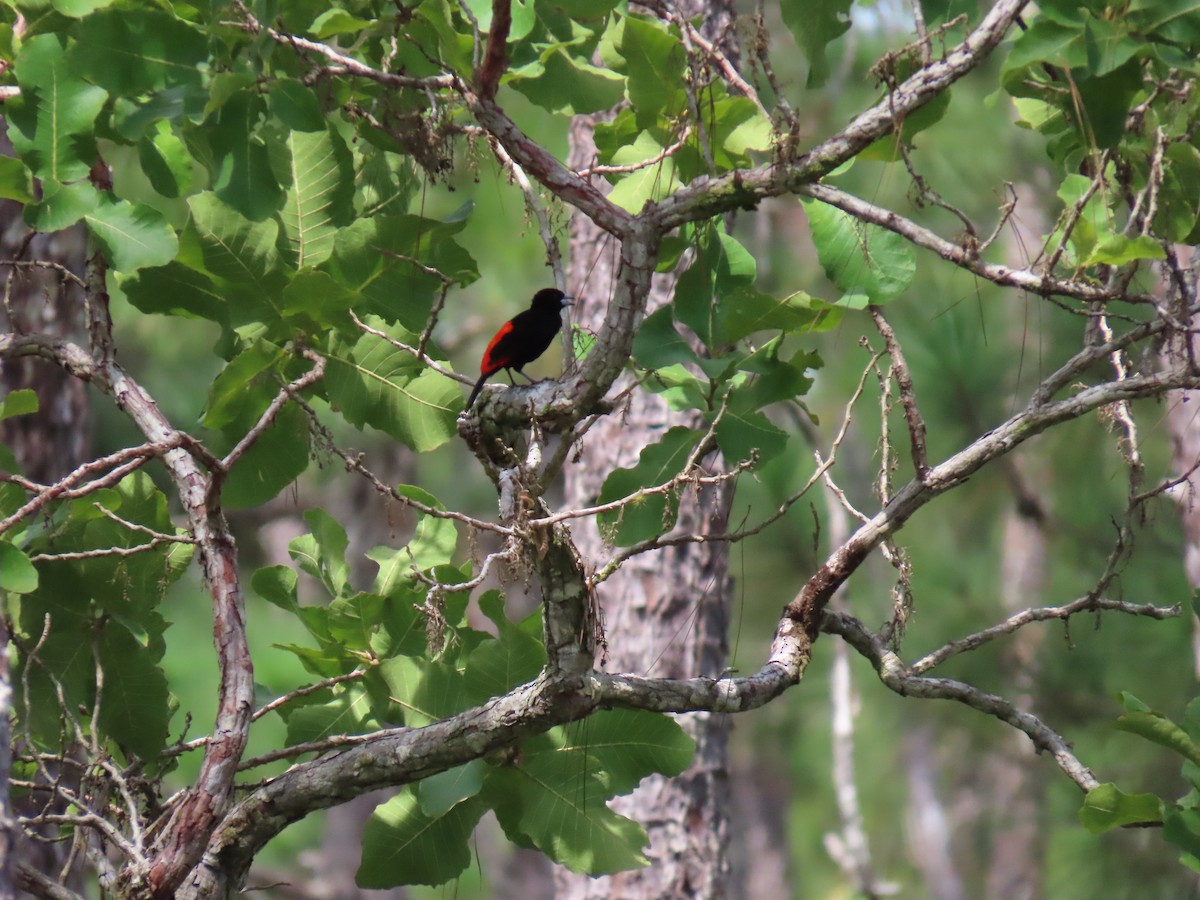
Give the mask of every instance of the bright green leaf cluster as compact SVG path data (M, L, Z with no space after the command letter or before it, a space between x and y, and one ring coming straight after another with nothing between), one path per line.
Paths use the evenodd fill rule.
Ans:
M1183 758L1182 770L1184 778L1192 786L1187 795L1173 802L1149 793L1127 794L1112 784L1103 784L1089 791L1080 812L1081 823L1096 834L1115 827L1144 823L1162 823L1164 838L1181 849L1181 862L1200 872L1200 698L1194 699L1187 706L1182 727L1125 691L1121 696L1126 711L1115 723L1117 729L1135 734L1174 753Z
M280 708L290 744L402 725L419 727L469 709L536 677L545 663L537 615L517 626L506 618L500 592L485 593L478 606L491 622L495 634L474 629L465 622L467 593L453 588L470 576L470 568L452 565L458 535L451 520L421 514L410 543L398 549L378 547L367 555L379 568L370 592L352 588L345 530L321 509L304 514L311 532L291 542L288 550L297 568L318 584L328 600L313 605L300 603L298 577L294 568L276 565L254 573L254 591L300 620L317 646L285 645L315 677L328 678L363 669L364 676L300 698ZM691 761L692 743L671 719L654 713L608 711L525 742L514 755L474 761L408 787L377 809L366 829L358 882L365 887L443 883L457 877L470 862L469 838L482 813L492 808L511 839L524 846L535 846L574 870L597 874L643 865L644 833L636 824L610 811L605 801L630 790L650 772L677 774ZM399 490L412 499L439 509L436 499L417 488L405 486ZM431 596L427 585L435 579L445 589Z
M157 607L161 598L190 562L193 547L186 543L165 543L126 526L127 522L159 534L176 534L167 509L166 498L143 472L128 475L115 486L66 503L0 541L0 591L9 591L14 617L18 665L29 685L29 704L17 712L33 738L46 748L58 748L65 717L72 716L110 742L114 751L152 763L166 744L168 722L173 705L160 663L165 647L162 636L167 624ZM12 513L12 496L0 494L0 516ZM56 558L67 547L74 556ZM59 704L59 688L66 705ZM98 678L104 672L102 692Z

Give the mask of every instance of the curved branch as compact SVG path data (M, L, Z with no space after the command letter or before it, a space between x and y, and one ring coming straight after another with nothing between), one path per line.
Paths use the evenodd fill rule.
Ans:
M842 637L873 664L883 684L902 696L957 701L996 718L1025 733L1039 750L1049 752L1062 771L1085 793L1100 784L1091 771L1076 757L1067 741L1037 717L1018 709L1008 700L956 680L915 675L883 642L879 636L873 634L855 618L844 613L825 611L821 624L822 630Z
M649 203L641 215L652 219L663 234L684 224L755 205L763 198L796 192L806 184L817 181L875 141L895 130L897 124L986 60L1005 37L1028 0L998 0L975 30L940 60L918 70L874 106L857 116L846 128L791 161L782 160L750 170L739 170L714 177L701 177L657 204Z
M836 207L862 221L879 226L903 237L915 245L934 252L943 259L999 286L1016 287L1038 295L1071 297L1085 302L1118 299L1128 302L1153 303L1155 299L1149 295L1134 295L1089 283L1053 277L1048 271L1039 272L986 262L980 258L976 247L962 245L942 238L929 229L888 209L877 206L825 183L813 183L798 187L797 192Z
M198 557L213 604L214 637L220 672L218 711L197 779L182 803L176 806L155 847L157 853L146 876L156 896L169 896L199 858L209 834L231 800L236 769L247 742L254 695L252 663L247 642L245 620L235 544L222 514L206 504L209 479L192 453L193 438L173 427L150 395L115 362L107 327L92 327L93 341L99 341L94 358L75 343L38 335L0 334L0 356L38 355L107 393L153 446L172 447L162 455L184 509L199 552ZM99 305L99 299L93 296L92 307Z

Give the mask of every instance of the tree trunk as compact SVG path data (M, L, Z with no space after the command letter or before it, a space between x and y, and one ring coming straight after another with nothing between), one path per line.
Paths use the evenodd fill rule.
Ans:
M629 796L615 799L612 808L644 825L650 837L648 868L594 879L559 871L555 880L561 898L717 898L728 894L728 717L697 712L677 719L698 746L692 767L676 778L649 777ZM726 663L730 589L725 542L686 545L632 558L599 588L599 600L608 641L606 669L665 677L720 676ZM598 422L583 440L578 462L566 471L566 501L569 506L593 505L607 474L637 462L637 448L654 443L669 415L661 398L641 391L632 393L625 407ZM617 247L589 221L576 216L572 227L569 286L580 299L573 320L587 328L601 322L603 303L615 269ZM679 530L688 532L723 533L733 492L724 486L686 491L680 499ZM570 166L587 166L593 156L592 121L581 117L573 122ZM573 538L585 557L601 561L611 552L592 523L574 528ZM649 309L670 302L675 277L656 276ZM675 416L671 423L704 429L700 416ZM706 461L711 470L722 463L715 455Z
M83 292L63 271L83 277L87 237L80 226L49 235L31 232L24 222L22 205L12 200L0 200L0 297L0 332L34 332L76 339L85 334ZM91 428L84 384L53 363L32 357L0 360L0 398L19 389L31 389L38 395L38 412L0 421L0 442L12 450L24 476L38 483L52 483L81 464L88 456ZM15 859L43 873L57 873L71 846L70 842L18 842L8 826L14 816L35 812L35 806L10 805L7 790L12 749L9 714L13 695L7 663L8 633L0 627L0 652L6 656L0 668L0 786L0 900L13 894L9 876ZM12 155L5 122L0 118L0 155ZM55 263L63 269L20 265L34 260ZM78 879L71 879L66 886L78 886Z

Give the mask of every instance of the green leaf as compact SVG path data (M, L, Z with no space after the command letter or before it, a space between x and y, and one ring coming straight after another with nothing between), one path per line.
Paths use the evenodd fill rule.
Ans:
M1183 850L1184 854L1181 862L1197 871L1197 859L1200 855L1200 810L1192 809L1168 808L1163 818L1163 838Z
M285 200L284 188L279 183L279 175L271 164L273 154L278 159L286 159L287 151L280 134L263 128L267 110L265 101L247 85L235 81L234 92L228 101L212 112L206 120L202 135L207 141L207 152L197 152L197 158L206 162L210 171L213 192L226 204L251 221L262 222L280 210Z
M191 27L175 16L152 9L131 7L103 11L88 17L75 32L76 42L70 53L71 60L83 75L116 96L132 96L176 86L199 92L208 60L208 40L204 33Z
M193 160L184 143L168 128L160 128L149 134L143 135L138 142L139 161L154 190L165 197L176 198L189 192L192 184Z
M660 115L669 118L684 106L683 80L686 64L686 55L680 40L659 24L631 17L622 19L622 27L614 44L625 63L627 96L637 113L637 122L644 128L653 124Z
M443 815L459 803L477 795L482 787L485 765L483 759L475 759L465 764L421 780L417 785L417 793L422 813L427 816L435 818Z
M599 516L601 528L612 532L611 540L618 545L626 546L657 536L672 527L678 512L677 493L635 496L641 489L666 483L679 474L702 434L695 430L677 426L667 431L659 441L642 449L635 467L614 470L604 481L598 500L601 505L633 496L629 503L615 511L603 513Z
M1162 802L1155 794L1127 794L1119 790L1114 784L1106 783L1098 786L1087 793L1079 814L1080 820L1084 827L1095 834L1128 824L1163 821Z
M159 213L145 206L114 198L103 192L96 207L84 216L84 220L107 260L117 272L128 273L144 267L162 266L171 261L178 251L178 241L174 231Z
M30 171L22 160L15 157L5 156L0 156L0 198L14 200L23 204L33 204L36 200L32 191L32 180Z
M404 884L439 885L458 877L470 863L469 838L487 806L470 800L458 804L441 816L430 816L424 812L409 786L376 809L363 829L361 863L356 875L356 883L360 888L382 889Z
M564 48L554 47L542 55L538 62L512 72L508 84L535 104L550 112L562 115L587 114L615 107L624 95L625 81L621 76L569 55Z
M828 79L831 69L826 53L827 45L847 31L851 23L849 13L852 0L781 0L780 11L783 21L805 53L809 67L806 86L810 89L822 86Z
M294 132L324 132L328 126L315 92L298 81L284 78L274 82L268 92L268 102L271 114ZM343 12L337 9L328 12Z
M99 640L99 662L105 674L104 686L100 710L100 724L109 737L144 760L153 760L165 746L171 709L165 674L157 664L157 656L124 628L113 623L105 628Z
M80 181L69 185L58 185L52 182L45 182L42 203L26 207L24 214L26 222L36 230L45 233L65 230L96 211L101 202L101 194L90 182Z
M609 795L624 794L632 791L644 777L656 773L672 776L679 775L692 763L696 744L669 715L639 710L614 709L598 711L581 723L554 730L564 738L560 751L566 759L584 753L596 762L596 771L605 781Z
M207 275L174 261L165 266L141 269L129 276L119 278L121 289L132 305L144 313L203 318L226 324L228 315L224 295Z
M798 292L783 298L777 298L760 292L752 287L740 287L733 290L721 298L716 310L718 329L723 341L732 343L757 332L767 330L777 330L787 332L806 332L819 318L819 314L813 310L813 298L803 292Z
M295 539L289 544L289 554L302 570L322 583L334 598L342 593L348 582L349 568L344 556L349 543L345 530L338 521L320 508L312 508L303 513L311 533Z
M1200 749L1182 728L1160 713L1152 711L1132 711L1124 714L1115 721L1116 729L1139 735L1145 739L1164 747L1195 763L1200 764Z
M344 9L329 9L317 16L309 27L308 32L321 41L330 37L346 34L355 34L374 24L373 21L357 18Z
M523 844L531 843L552 859L575 871L598 875L644 866L649 863L642 851L649 841L640 825L611 811L604 802L610 792L595 773L595 761L564 753L544 734L525 743L517 764L491 770L487 775L484 795L510 839Z
M696 361L696 355L677 329L674 322L674 314L670 305L652 312L642 323L634 337L632 356L636 363L650 369L656 369L680 363L690 363Z
M292 131L287 140L289 184L281 214L286 238L293 253L294 268L317 267L332 255L335 235L339 227L349 224L354 214L352 204L353 176L351 155L340 135L330 127L320 132Z
M64 15L76 18L81 18L94 11L111 5L115 0L52 0L53 7Z
M420 727L453 715L468 707L465 679L453 666L441 661L433 661L405 656L398 656L382 662L378 669L387 685L391 699L403 708L405 725Z
M37 393L31 389L18 389L10 392L0 400L0 421L16 416L37 413L39 406Z
M35 592L38 586L38 572L25 553L8 541L0 540L0 591L8 591L25 594Z
M409 215L395 215L360 219L339 230L335 238L334 256L328 269L338 281L363 295L367 302L357 308L359 315L375 314L390 322L397 323L409 332L419 334L425 328L434 299L444 287L441 280L413 264L411 260L419 260L464 287L478 278L478 268L470 255L454 238L465 226L465 222L446 223Z
M333 736L365 733L374 729L365 721L371 709L366 692L356 687L338 692L331 700L328 692L319 692L310 696L314 701L303 705L289 705L279 708L280 716L285 719L287 727L287 745L322 740Z
M290 404L282 409L272 423L234 465L222 489L222 500L229 509L249 509L259 506L275 497L307 469L310 461L310 423L307 413L298 406Z
M674 158L659 159L664 147L648 132L642 132L633 143L619 149L613 156L612 161L614 165L628 166L639 165L649 160L658 160L619 177L608 197L612 202L632 213L639 213L647 201L661 199L673 193L682 183L677 174L677 167Z
M814 200L803 200L803 205L808 218L821 265L827 276L845 294L864 294L871 303L884 303L897 297L911 284L915 271L915 257L910 244L898 235L873 225L865 224L834 207Z
M1147 259L1165 259L1165 252L1159 242L1149 235L1140 235L1132 238L1118 234L1114 234L1100 242L1089 254L1081 265L1087 266L1099 264L1122 265L1136 260Z
M368 424L402 441L417 452L432 450L450 440L455 434L455 416L463 401L458 384L426 368L409 353L372 334L363 334L352 344L335 335L331 336L327 353L328 366L324 384L330 401L351 424L360 427ZM373 317L367 317L368 324L406 343L415 343L415 336Z
M205 272L214 278L226 298L231 324L236 324L282 318L280 294L287 279L277 248L278 226L275 221L252 222L209 192L188 198L192 215L190 227L199 243Z
M759 465L781 454L787 444L788 434L775 426L763 413L754 410L736 393L716 427L716 441L728 462L748 460L756 453Z
M382 596L361 592L348 597L344 596L335 598L329 605L327 620L330 636L351 650L366 651L370 649L382 618L382 612L385 601Z
M57 183L86 178L96 159L96 147L93 132L95 120L109 94L104 89L81 80L68 63L63 35L44 34L35 36L26 41L17 56L15 67L21 94L5 103L5 115L11 125L10 136L15 149L35 176Z

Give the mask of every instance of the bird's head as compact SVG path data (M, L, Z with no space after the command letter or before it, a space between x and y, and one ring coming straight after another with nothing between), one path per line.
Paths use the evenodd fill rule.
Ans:
M540 311L553 312L558 312L574 303L574 298L565 295L563 291L553 288L540 289L534 296L531 305L531 309Z

